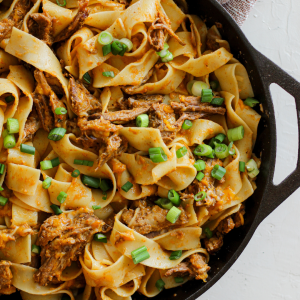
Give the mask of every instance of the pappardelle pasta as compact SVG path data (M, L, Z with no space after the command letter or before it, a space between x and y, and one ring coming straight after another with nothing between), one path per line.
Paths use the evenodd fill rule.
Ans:
M231 53L229 44L219 33L219 23L209 28L198 16L189 14L185 1L160 0L3 0L0 4L2 13L0 17L0 140L0 294L10 294L19 291L23 300L48 299L117 300L130 298L136 291L147 297L155 297L164 289L174 288L194 279L206 282L209 275L209 258L221 249L224 235L244 224L245 200L251 196L256 188L255 179L259 173L260 161L252 152L255 144L260 116L253 108L257 104L246 69Z

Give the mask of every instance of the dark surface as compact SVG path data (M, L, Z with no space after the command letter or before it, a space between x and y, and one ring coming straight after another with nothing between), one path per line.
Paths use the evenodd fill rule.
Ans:
M254 91L255 96L263 105L264 111L261 122L259 126L257 142L254 151L259 156L262 152L262 160L261 171L257 179L257 189L254 194L246 202L246 206L245 225L239 228L234 230L225 237L224 241L224 245L219 253L211 257L209 264L211 268L207 282L205 284L200 281L191 281L178 288L164 291L154 298L157 300L178 299L195 299L207 290L221 278L237 259L247 245L257 227L264 218L268 215L277 207L300 186L300 171L299 154L296 170L278 186L272 185L275 165L276 147L276 128L274 110L272 101L269 90L269 85L274 82L278 84L288 92L295 97L297 111L300 111L300 84L268 59L253 48L247 40L238 26L216 0L187 0L189 7L189 12L198 15L207 22L208 26L212 26L216 22L220 22L224 28L220 30L224 39L228 40L233 54L247 69ZM7 297L2 297L3 300L21 299L19 295L12 295ZM144 296L136 294L132 298L135 300L147 298ZM300 129L298 125L299 134Z

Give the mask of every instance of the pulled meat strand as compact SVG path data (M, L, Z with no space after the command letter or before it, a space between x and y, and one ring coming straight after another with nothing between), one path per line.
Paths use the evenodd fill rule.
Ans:
M9 295L17 291L16 290L16 289L12 284L13 275L11 269L11 262L3 260L1 260L0 263L0 275L1 273L0 280L0 295L2 294Z
M104 224L104 222L94 215L92 210L85 208L81 208L70 212L64 213L60 215L48 218L41 226L36 244L42 247L41 256L41 266L38 271L34 274L34 281L45 287L49 284L55 284L60 282L61 274L66 267L70 266L72 261L77 261L80 255L82 254L87 243L91 242L94 234L101 231Z
M224 115L226 111L226 109L221 107L215 107L211 105L208 103L200 103L197 105L191 105L183 103L176 102L172 101L173 102L170 102L171 107L177 112L201 112L209 114L217 114Z
M38 115L35 108L33 108L25 124L24 131L24 138L22 142L25 143L23 142L29 141L33 139L34 135L40 127L41 125Z

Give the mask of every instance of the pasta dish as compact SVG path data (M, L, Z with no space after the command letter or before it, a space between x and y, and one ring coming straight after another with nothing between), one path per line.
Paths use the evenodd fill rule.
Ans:
M244 201L252 195L256 187L255 180L259 173L260 159L252 153L255 144L260 115L253 107L261 105L254 97L253 90L245 67L232 55L229 43L221 37L222 24L218 23L209 28L197 15L189 14L185 1L156 0L2 0L0 20L0 210L0 294L20 293L23 300L75 300L110 300L131 299L132 294L139 293L147 297L154 297L164 290L179 286L190 280L208 281L210 272L209 257L217 253L226 242L226 234L244 224L245 206Z

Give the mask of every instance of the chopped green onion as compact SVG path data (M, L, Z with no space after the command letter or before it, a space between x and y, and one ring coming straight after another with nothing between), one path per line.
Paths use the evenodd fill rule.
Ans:
M71 176L75 178L79 176L80 175L80 171L77 169L75 169L75 171L74 169L71 175Z
M259 173L259 170L257 164L254 159L250 159L246 164L245 166L246 166L248 172L248 176L251 178L252 178L256 177Z
M216 105L221 106L223 104L224 100L224 98L216 97L212 99L211 103L212 105Z
M207 84L205 82L201 81L196 81L192 86L192 93L193 95L198 97L202 95L202 91L203 89L207 89L209 88Z
M98 233L96 234L95 234L93 239L98 242L107 243L107 238L104 234Z
M0 206L5 206L8 201L8 198L6 198L2 196L0 196Z
M106 45L105 44L102 48L103 56L105 56L112 52L112 45L110 44Z
M241 172L245 172L245 162L241 161L239 161L239 171Z
M67 109L63 107L57 107L55 110L55 114L58 115L62 115L67 114Z
M139 127L148 127L149 123L149 116L146 114L142 114L138 116L137 115L136 122L136 126Z
M217 90L219 86L219 82L217 81L210 81L210 86L212 90Z
M8 149L13 148L16 144L15 136L12 134L8 134L4 139L4 148Z
M195 167L197 171L201 171L205 169L206 168L206 164L205 161L201 160L197 160L195 164L194 163L194 167Z
M154 201L155 204L161 207L162 207L161 204L161 203L164 198L159 198L158 200Z
M213 167L213 168L211 172L211 176L216 179L219 180L221 180L226 173L226 169L217 164Z
M215 151L216 150L212 149L212 153L209 155L207 155L207 158L215 158Z
M115 76L114 72L112 71L106 71L101 74L106 77L110 77L114 78Z
M177 158L180 158L186 155L187 153L187 148L184 146L182 147L176 151L176 154Z
M255 178L259 173L259 171L260 170L256 169L250 172L248 172L248 176L251 178Z
M191 128L193 124L192 121L189 120L185 120L182 125L182 129L187 130Z
M158 279L155 284L156 288L160 291L162 291L164 289L165 283L162 279Z
M217 158L222 159L226 158L229 154L228 148L227 145L223 144L216 144L215 151L215 156L216 154Z
M253 98L247 98L244 102L244 104L248 106L253 108L255 106L260 103L260 102Z
M197 180L200 181L205 177L203 176L205 176L203 172L198 172L197 176L196 177Z
M174 57L172 53L170 51L166 51L168 52L166 56L162 58L161 59L162 62L166 63L172 61Z
M0 163L0 172L1 176L3 173L4 175L5 165Z
M204 233L205 233L208 239L210 239L213 235L212 231L208 228L208 227L204 229Z
M61 204L64 203L67 197L67 193L66 193L63 191L61 191L57 197L57 199Z
M2 137L5 138L8 134L9 136L8 130L6 129L4 129L2 133Z
M131 42L132 41L126 38L123 38L121 39L120 40L121 43L126 45L127 47L127 51L129 52L131 51L133 47L133 43Z
M121 43L117 40L115 40L111 45L111 50L113 55L118 55L122 50L123 52L123 44Z
M98 178L92 177L87 175L83 175L82 177L82 181L84 185L94 188L99 188L100 184L100 179Z
M41 250L41 247L34 244L33 243L31 250L32 252L36 254L40 254Z
M111 188L109 182L107 180L103 179L100 180L100 186L99 184L100 189L104 192L106 192Z
M176 250L178 251L173 251L170 256L169 259L171 260L175 260L179 259L182 255L182 250Z
M74 159L74 164L77 165L83 165L87 166L92 167L94 163L93 161L83 160Z
M0 186L0 191L4 191L3 187Z
M58 0L56 0L56 2L59 6L63 7L66 6L67 3L66 0L63 0L63 1L62 5L61 2Z
M42 186L44 189L48 189L51 185L52 179L49 177L48 177L43 181Z
M5 102L8 103L13 102L15 100L14 96L10 95L10 96L5 97Z
M234 148L233 147L233 142L229 142L231 143L228 145L229 154L231 155L235 155L236 152Z
M197 146L194 151L194 154L198 156L208 156L212 153L213 149L208 145L204 144L201 144Z
M163 58L167 56L169 52L168 49L169 49L169 45L166 43L164 43L164 49L156 53L162 58Z
M57 157L51 160L52 166L53 168L59 165L60 163L59 157Z
M176 222L180 216L181 212L181 210L174 206L169 210L169 212L167 214L166 219L173 224L176 223Z
M133 186L133 184L131 182L127 181L121 188L123 191L128 192Z
M215 136L215 137L211 139L209 144L212 148L215 147L215 143L218 142L216 143L221 143L225 140L226 136L225 134L221 133Z
M84 79L86 83L90 84L91 82L91 77L87 71L83 76L83 80Z
M94 205L92 206L93 210L96 210L101 209L101 206L99 205Z
M62 211L57 205L53 204L51 205L50 206L56 215L59 215L63 213Z
M240 127L233 128L228 130L227 135L229 141L232 142L243 139L244 135L244 127L242 126L238 126Z
M103 195L102 200L107 200L107 192L103 192Z
M162 208L170 210L173 206L172 202L168 199L164 198L161 198L160 204Z
M168 194L168 198L174 205L179 206L181 202L179 194L173 189L172 189L170 190L169 190Z
M205 191L201 191L201 192L195 195L194 197L195 201L201 201L205 199L207 194L206 193Z
M183 283L184 279L183 277L175 277L174 279L176 283Z
M168 160L167 156L161 147L157 147L155 148L149 148L149 155L152 162L157 163L164 162Z
M52 163L50 160L44 160L46 161L42 161L41 160L40 165L42 169L42 170L46 170L51 169L53 168Z
M203 89L202 91L201 98L201 102L205 103L209 103L211 102L213 98L213 94L211 89Z
M198 81L195 80L190 80L192 81L189 81L186 88L187 88L189 94L192 94L192 88L194 83Z
M124 56L124 55L127 51L128 48L127 47L125 44L121 43L122 47L123 48L121 52L120 51L118 55L123 56Z
M25 144L21 144L20 147L20 151L27 154L34 155L35 153L35 148L31 146Z
M113 39L113 38L112 34L106 31L103 31L99 34L98 39L99 44L104 45L106 45L112 43Z
M51 130L48 136L49 141L50 140L57 141L61 140L64 136L66 132L66 130L67 129L59 127L61 128L55 128Z
M137 264L149 258L150 258L150 254L149 254L147 249L146 246L143 246L131 252L131 256L133 260L134 264Z
M18 133L19 131L19 121L16 119L12 118L8 118L7 121L7 129L9 134L11 134Z

